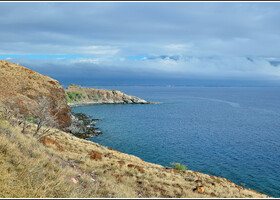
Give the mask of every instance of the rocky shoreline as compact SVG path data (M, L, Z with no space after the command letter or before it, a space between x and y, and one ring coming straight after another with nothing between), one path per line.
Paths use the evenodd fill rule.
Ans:
M71 118L72 122L71 126L68 127L68 131L73 135L80 138L84 139L88 138L102 134L102 132L97 128L95 126L96 121L101 121L101 119L96 119L92 118L92 116L84 114L85 113L71 113Z
M159 104L159 102L150 102L146 101L148 102L135 103L131 103L117 102L84 102L72 103L68 103L68 106L72 107L81 106L93 105L108 104Z

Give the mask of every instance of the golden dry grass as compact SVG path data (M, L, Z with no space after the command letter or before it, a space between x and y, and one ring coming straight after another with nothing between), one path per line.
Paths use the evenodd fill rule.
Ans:
M60 198L58 197L77 198L96 197L103 198L109 197L116 198L137 198L141 197L150 198L171 198L175 197L180 198L248 198L266 198L267 196L252 190L246 189L233 183L226 179L212 176L188 170L184 172L178 171L171 169L166 169L162 166L145 162L137 157L119 152L89 141L77 138L67 133L60 131L50 138L57 142L63 150L58 149L57 145L50 143L44 145L29 134L24 135L20 133L20 127L12 127L6 122L2 120L0 126L0 197L6 198L11 197L21 197ZM199 186L204 186L203 194L193 189ZM80 182L75 184L71 178L74 178ZM33 132L34 127L31 127L28 132Z

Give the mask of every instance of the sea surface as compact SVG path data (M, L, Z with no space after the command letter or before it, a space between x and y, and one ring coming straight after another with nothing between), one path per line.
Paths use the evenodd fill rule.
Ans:
M229 179L235 183L259 191L272 197L280 197L280 88L266 87L168 87L153 86L149 87L143 86L100 86L96 88L116 89L139 97L149 101L160 102L160 104L138 105L98 105L74 107L72 112L81 112L103 120L95 124L104 134L88 139L94 142L130 154L137 156L145 161L171 167L170 163L176 162L186 165L188 169Z

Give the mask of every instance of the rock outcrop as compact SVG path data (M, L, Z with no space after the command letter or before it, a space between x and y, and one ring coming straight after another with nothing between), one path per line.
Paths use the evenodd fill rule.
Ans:
M61 83L47 76L38 73L34 71L14 63L10 63L4 60L0 60L0 104L7 100L16 102L16 103L20 109L21 114L28 114L28 109L32 109L32 107L24 107L24 103L32 103L28 105L36 105L41 97L49 98L51 110L50 112L52 115L56 115L59 124L59 128L63 129L69 126L71 123L70 115L71 109L67 104L67 102L64 89L61 87Z
M85 138L89 138L93 136L96 136L102 134L102 132L95 127L95 123L96 121L100 121L100 119L92 119L92 116L87 115L82 113L72 113L71 116L71 125L66 129L72 134L77 137L85 139Z
M76 105L91 104L147 104L152 103L135 96L129 95L117 90L106 90L100 89L86 88L71 84L66 90L66 95L68 102L70 106Z

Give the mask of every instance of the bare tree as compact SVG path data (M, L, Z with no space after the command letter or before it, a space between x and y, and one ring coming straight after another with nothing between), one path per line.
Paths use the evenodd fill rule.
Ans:
M43 97L39 97L36 99L36 103L32 103L30 106L31 103L27 103L29 108L31 108L29 111L28 115L34 119L33 121L36 125L36 129L34 133L33 132L33 136L39 137L39 139L43 137L49 136L56 133L58 131L54 131L50 132L53 128L58 128L58 125L59 121L57 117L58 113L59 114L60 109L59 105L56 110L55 112L54 106L55 102L51 98Z
M9 121L11 125L16 126L14 125L22 126L22 133L25 133L26 129L30 127L30 122L34 123L37 126L32 136L38 137L38 139L52 135L58 132L57 130L53 130L53 128L58 128L59 121L57 117L62 106L58 105L52 98L44 97L38 97L32 102L25 102L20 105L12 100L6 100L1 103L3 104L1 114L2 118ZM21 113L21 110L23 110L26 112Z
M25 117L20 111L20 104L15 101L11 99L7 99L9 100L4 100L3 99L0 113L2 118L8 121L13 126L17 126L15 125L21 126L22 124L22 133L25 133L25 130L30 126L26 120L25 121Z

